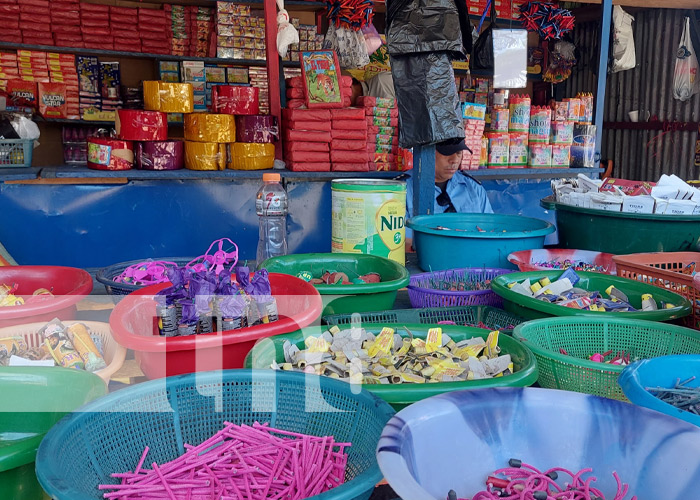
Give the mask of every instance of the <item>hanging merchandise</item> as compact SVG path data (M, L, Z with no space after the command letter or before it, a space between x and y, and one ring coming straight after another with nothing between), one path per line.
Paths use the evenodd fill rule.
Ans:
M288 13L284 8L284 0L277 0L279 11L277 15L277 46L279 55L283 58L286 57L289 45L299 43L299 35L296 29L290 22L290 18Z
M613 35L612 58L611 71L614 73L625 70L632 69L636 66L636 58L632 24L635 18L623 10L620 6L616 5L613 9Z
M338 28L348 28L354 31L360 30L371 23L374 15L373 9L374 5L373 0L327 0L327 16L330 24Z
M494 70L493 32L497 27L496 22L496 16L494 3L490 0L488 0L476 32L480 33L473 46L473 51L470 60L471 67L474 69L490 71ZM490 22L488 27L481 33L481 29L485 19L486 12L490 10Z
M519 19L524 27L529 31L537 32L541 39L546 40L556 40L561 39L563 35L571 31L574 27L574 16L569 10L561 8L556 4L537 2L530 2L521 6Z
M369 56L365 42L364 36L362 32L343 27L337 28L331 23L323 43L324 50L332 50L336 52L341 69L352 69L364 67L370 62Z
M674 98L683 101L687 101L698 92L698 82L697 78L698 66L698 62L691 39L689 18L686 16L683 31L676 56L673 85Z
M361 31L362 31L367 51L369 55L373 54L382 46L383 42L376 28L373 24L368 24L367 26L363 27Z
M518 29L499 29L492 31L493 45L494 69L493 87L501 89L524 88L527 86L527 39L528 35L526 30Z
M576 64L575 50L576 48L574 44L566 41L560 41L555 43L553 51L550 54L550 64L543 76L543 80L549 83L560 83L567 79L571 74L572 67Z
M464 60L471 51L471 25L468 18L466 2L451 0L393 0L387 4L387 43L399 111L400 134L399 145L403 148L436 143L465 136L460 103L454 79L452 60ZM430 12L435 14L428 16L416 16L415 12Z

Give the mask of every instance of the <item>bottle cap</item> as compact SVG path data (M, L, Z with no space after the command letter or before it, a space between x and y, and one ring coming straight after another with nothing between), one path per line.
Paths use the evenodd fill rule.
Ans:
M276 173L267 173L263 174L263 181L266 182L278 182L282 179L281 178L280 174Z

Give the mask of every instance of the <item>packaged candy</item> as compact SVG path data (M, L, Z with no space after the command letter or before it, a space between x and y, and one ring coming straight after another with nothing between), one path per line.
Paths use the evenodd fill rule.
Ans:
M85 369L85 364L79 353L75 349L68 336L65 327L58 319L54 319L39 331L40 336L44 339L44 344L51 355L59 366L67 368Z
M75 349L83 360L86 370L90 372L94 372L106 367L105 361L91 338L90 333L86 326L81 323L75 323L66 329L67 335Z

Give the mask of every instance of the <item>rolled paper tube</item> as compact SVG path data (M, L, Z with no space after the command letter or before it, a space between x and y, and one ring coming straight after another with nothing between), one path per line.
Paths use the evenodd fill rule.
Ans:
M235 143L231 145L231 160L229 163L229 168L239 170L257 170L273 168L275 157L275 146L271 144L239 143Z
M185 115L185 140L208 143L231 143L236 141L236 134L235 119L233 115L223 114L194 113Z
M212 108L215 113L219 113L235 115L257 115L260 113L259 108L259 88L255 87L235 86L220 86L213 86L212 93Z
M147 170L174 170L184 168L184 142L179 140L170 140L167 141L138 142L135 146L135 160L136 168Z
M194 111L194 93L192 83L177 83L158 81L144 81L143 87L144 97L144 106L146 110L159 111L170 113L190 113Z
M93 137L88 139L87 143L88 155L88 160L87 164L89 168L100 170L128 170L133 167L134 159L134 149L132 141Z
M235 120L236 128L236 142L247 143L271 143L276 141L278 137L278 129L276 125L274 117L267 115L244 115L242 116L236 116Z
M194 142L190 141L185 141L185 167L192 170L224 170L226 163L226 144Z
M120 109L117 113L115 125L116 131L120 139L131 141L164 141L168 139L167 114L162 112L154 111L130 110Z

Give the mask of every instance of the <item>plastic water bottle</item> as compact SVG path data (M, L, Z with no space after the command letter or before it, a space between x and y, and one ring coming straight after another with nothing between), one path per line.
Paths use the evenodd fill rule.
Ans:
M288 213L288 200L286 191L280 182L281 178L278 173L263 174L263 185L258 192L256 198L256 211L259 218L259 241L257 251L257 260L258 264L269 258L287 254L287 238L286 217Z

